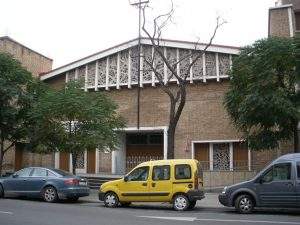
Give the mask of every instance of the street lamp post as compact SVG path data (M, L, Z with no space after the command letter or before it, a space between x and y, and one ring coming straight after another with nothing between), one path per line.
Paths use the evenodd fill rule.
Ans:
M140 125L140 81L141 71L140 67L141 57L141 15L142 5L149 3L149 0L129 0L130 4L130 5L138 7L139 12L138 25L138 66L137 64L138 70L138 78L137 97L137 128L139 131Z

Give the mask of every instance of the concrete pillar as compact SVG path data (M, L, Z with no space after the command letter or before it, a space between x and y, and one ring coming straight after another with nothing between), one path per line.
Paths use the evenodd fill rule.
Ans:
M122 175L126 173L126 135L127 134L124 133L120 134L120 142L118 147L113 151L112 152L112 174L115 174Z

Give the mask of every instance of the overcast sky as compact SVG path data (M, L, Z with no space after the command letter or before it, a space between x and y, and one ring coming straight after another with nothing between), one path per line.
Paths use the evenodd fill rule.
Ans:
M138 21L138 10L129 5L129 0L0 0L0 36L7 35L27 46L53 59L54 63L53 68L60 66L91 54L137 37ZM215 20L218 15L228 21L219 31L213 43L237 46L241 46L249 44L256 40L267 36L268 20L268 8L275 5L275 0L173 0L175 8L173 23L167 29L163 35L164 38L180 40L195 41L199 38L201 42L207 42L215 24ZM168 10L170 5L170 0L150 0L152 9L149 9L149 16Z

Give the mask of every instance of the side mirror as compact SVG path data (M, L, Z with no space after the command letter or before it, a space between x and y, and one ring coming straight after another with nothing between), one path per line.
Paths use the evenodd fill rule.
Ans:
M124 176L124 181L127 182L128 180L128 176Z
M17 174L13 174L12 176L13 178L17 178L19 176Z

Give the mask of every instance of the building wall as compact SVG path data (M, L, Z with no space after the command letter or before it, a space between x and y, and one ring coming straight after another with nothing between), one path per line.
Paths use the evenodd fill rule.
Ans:
M15 56L13 57L20 61L25 68L32 73L34 77L38 77L40 73L44 73L50 71L52 68L52 59L51 59L40 54L28 48L8 37L0 37L0 52L5 52Z
M290 37L290 30L289 11L288 13L289 7L285 7L283 8L271 8L269 12L269 36L288 37Z
M0 37L0 52L4 52L10 54L22 64L27 70L31 72L34 77L38 77L40 73L47 72L52 69L52 59L49 58L42 55L15 41L9 37ZM22 162L22 167L29 166L54 166L54 155L43 155L35 154L27 152L23 152L22 157L23 155ZM15 170L15 161L16 159L15 154L15 150L16 149L12 148L5 154L3 167L4 171L11 171Z

